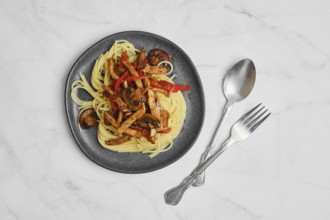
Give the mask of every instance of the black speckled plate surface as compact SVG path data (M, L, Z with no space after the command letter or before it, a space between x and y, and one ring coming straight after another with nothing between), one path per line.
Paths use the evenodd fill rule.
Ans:
M123 173L143 173L157 170L166 166L174 162L183 156L192 146L199 135L204 121L205 105L203 87L197 71L191 60L185 52L172 42L160 36L150 33L138 31L128 31L111 35L103 39L96 43L84 52L74 64L68 76L65 88L65 105L68 122L74 138L80 148L86 156L99 165L110 170ZM139 153L117 153L103 148L98 142L96 133L97 131L97 125L90 129L79 131L77 120L79 112L77 106L71 99L70 95L72 82L79 78L79 72L83 73L89 81L94 62L100 54L106 52L117 39L124 39L130 41L138 49L145 47L147 52L155 48L161 49L169 53L174 59L174 70L177 75L174 82L178 84L191 85L191 90L183 93L187 106L187 115L182 130L179 135L174 141L173 147L168 151L164 152L151 159L147 154ZM81 90L82 94L78 94L79 97L85 96Z

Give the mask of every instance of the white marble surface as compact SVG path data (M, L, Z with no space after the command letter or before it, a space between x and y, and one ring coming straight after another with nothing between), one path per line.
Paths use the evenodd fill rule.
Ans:
M174 219L330 219L330 72L330 1L323 0L264 1L260 0L208 1L129 1L78 1L74 0L62 1L18 1L0 0L0 98L1 102L0 153L0 219L43 219L115 219ZM204 86L206 98L206 115L203 129L195 145L182 159L167 167L151 173L135 175L120 174L103 169L86 158L77 146L69 130L64 111L64 85L69 69L80 54L92 44L105 36L125 30L139 30L152 32L170 39L186 51L194 62L199 72ZM222 139L228 135L229 127L242 113L261 101L273 111L272 117L246 141L236 144L211 166L207 173L207 183L201 188L189 189L180 204L174 207L166 205L163 198L164 192L178 183L197 163L214 130L225 102L222 92L221 82L225 72L234 62L248 56L256 62L257 80L254 90L245 101L235 106L222 134Z

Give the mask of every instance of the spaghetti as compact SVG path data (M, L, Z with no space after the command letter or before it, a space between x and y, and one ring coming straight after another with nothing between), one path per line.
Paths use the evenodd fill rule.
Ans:
M125 40L117 40L106 53L100 55L95 62L91 75L90 84L82 73L79 73L80 78L72 83L71 92L71 98L78 106L80 110L78 118L79 128L88 128L98 124L97 133L97 137L100 144L107 149L118 152L136 152L149 153L149 157L153 157L172 148L173 142L180 132L186 115L186 104L181 91L186 91L191 88L187 86L174 84L172 80L175 75L170 78L169 75L173 70L173 62L172 57L162 50L156 49L147 55L144 49L140 50L136 49L131 43ZM92 100L84 100L78 97L77 92L82 89L92 96Z

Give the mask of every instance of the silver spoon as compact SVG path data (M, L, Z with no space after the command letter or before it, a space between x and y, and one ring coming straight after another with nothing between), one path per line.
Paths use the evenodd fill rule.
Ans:
M232 107L235 103L243 100L249 95L253 88L255 83L256 76L256 72L254 64L252 60L248 59L243 59L237 63L227 72L224 80L223 89L225 95L227 100L224 110L217 129L210 143L207 147L204 153L202 155L199 164L201 164L206 161L217 142L221 130L226 117L227 117ZM193 182L192 181L192 186L200 186L204 184L205 180L205 172L202 172L200 175L196 176Z
M205 162L197 166L179 185L167 191L164 196L166 203L170 205L177 205L183 197L184 193L189 187L194 180L194 178L209 167L227 148L236 142L245 140L248 137L265 121L270 114L267 109L263 111L264 107L259 108L261 103L255 107L243 116L233 125L231 129L231 133L228 139L223 143L221 147L216 150ZM266 116L265 113L268 113Z

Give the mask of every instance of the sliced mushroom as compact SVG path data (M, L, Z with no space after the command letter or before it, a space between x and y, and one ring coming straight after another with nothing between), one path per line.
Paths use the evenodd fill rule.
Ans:
M143 107L143 102L135 101L137 102L132 102L131 106L130 104L129 107L132 111L137 111Z
M143 102L145 102L143 93L142 91L142 95L140 91L139 94L142 96L134 95L133 96L134 90L132 89L125 89L124 91L123 89L121 96L122 96L124 101L128 106L129 109L133 111L136 111L142 108ZM134 100L130 97L135 96L136 96L137 100ZM142 88L138 88L137 90L143 90Z
M121 97L122 97L125 103L129 105L131 101L130 100L130 96L132 92L132 90L130 89L123 89L121 93Z
M144 114L143 116L139 118L137 122L139 126L146 128L160 128L161 126L160 120L155 116L151 114Z
M172 63L173 62L173 58L167 53L164 51L160 49L154 49L149 52L147 57L148 61L148 64L152 66L157 66L160 62L164 61L168 61ZM167 69L166 73L167 72L170 70L170 66L165 64L166 65L162 65Z
M80 114L79 119L79 123L80 127L84 129L88 129L88 128L92 127L98 123L98 118L96 113L94 109L92 108L90 108L85 110Z

